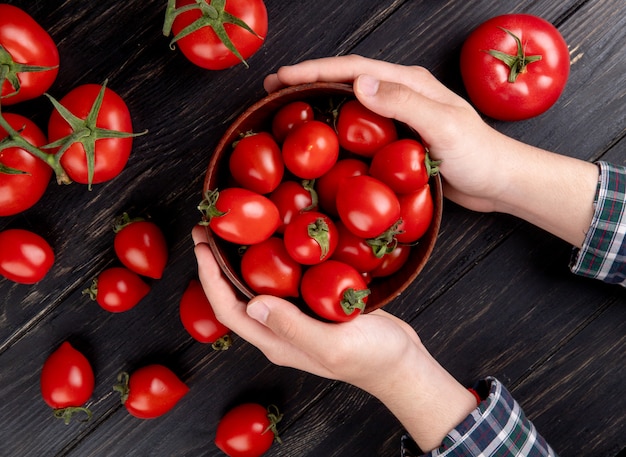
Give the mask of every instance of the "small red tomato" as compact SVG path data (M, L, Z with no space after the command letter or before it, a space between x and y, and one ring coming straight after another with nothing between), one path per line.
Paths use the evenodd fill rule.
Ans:
M283 160L287 169L296 176L303 179L314 179L320 177L332 167L338 159L339 145L337 136L332 127L320 121L314 120L302 124L287 135L282 147Z
M430 160L423 145L414 139L402 139L389 144L377 152L372 159L369 171L370 175L385 183L397 194L408 193L421 189L428 181L430 176L438 171Z
M408 260L412 246L405 244L397 244L393 250L383 256L381 264L369 273L372 278L389 276L400 270Z
M417 191L399 196L402 221L397 228L396 241L403 243L413 243L419 239L425 234L429 227L433 217L434 203L431 195L430 186L426 185Z
M334 222L326 215L315 211L308 211L296 215L290 223L286 226L284 234L284 243L287 251L292 258L303 265L311 265L319 263L329 258L333 253L337 245L338 235Z
M262 195L243 188L230 187L218 192L217 190L210 190L205 193L205 198L198 207L205 216L205 222L217 236L233 243L244 245L256 244L269 238L280 225L280 214L275 204L269 199Z
M93 281L92 286L84 291L104 309L113 313L123 312L131 309L135 306L148 294L150 288L135 272L123 267L112 267L101 272Z
M242 256L241 265L242 276L245 282L258 294L269 294L281 297L298 297L300 280L302 275L302 266L289 255L281 238L271 237L266 240L248 247Z
M201 282L193 278L189 283L182 296L179 307L179 313L182 324L189 334L196 340L202 343L211 343L213 348L217 350L224 350L229 348L231 344L230 335L230 330L220 322L217 319L210 303L202 287Z
M272 134L280 144L283 142L289 132L304 123L315 119L313 108L309 103L302 101L294 101L284 106L278 110L272 119Z
M33 284L43 279L54 264L54 252L46 240L39 235L24 229L10 229L0 232L0 274L10 280L22 284Z
M262 194L271 193L281 182L284 172L284 165L280 148L270 133L264 132L254 134L248 135L237 142L229 159L229 167L231 174L238 184L247 189Z
M343 104L340 109L337 121L337 132L341 147L356 154L367 157L372 157L380 148L397 139L397 131L393 120L386 118L375 113L365 107L357 100L351 100Z
M313 186L314 181L304 180L302 182L288 181L281 182L277 188L269 195L269 199L275 204L280 214L281 224L276 231L283 234L286 226L296 215L303 211L317 210L317 194Z
M319 201L319 206L327 213L333 216L337 216L336 197L337 191L340 184L345 178L368 174L369 165L360 159L347 158L338 160L332 168L326 173L317 179L315 185Z
M118 222L115 228L114 249L117 256L124 266L140 275L156 279L161 278L168 259L168 247L163 233L157 225L152 222L141 219L132 219L125 213Z
M363 238L376 238L396 224L400 217L400 206L397 196L390 187L373 177L366 175L360 175L343 180L338 187L336 200L338 213L342 221L350 231Z
M315 314L324 319L337 322L344 322L356 318L364 309L370 292L362 275L353 267L345 263L333 260L328 260L311 267L303 274L301 285L301 293L305 302Z
M230 457L259 457L269 450L275 440L280 442L277 430L277 423L282 419L282 415L275 406L265 407L256 403L244 403L229 410L221 419L216 430L215 443L220 450Z
M92 413L86 408L82 407L89 399L93 393L95 382L93 370L87 358L66 341L46 359L41 372L40 383L41 395L45 402L51 407L55 409L55 416L62 419L67 423L73 414L80 411L85 412L90 419Z
M340 261L352 266L361 273L369 272L374 269L382 263L382 256L377 256L374 250L367 240L354 234L349 230L345 226L340 220L335 224L338 232L338 241L337 246L331 258L333 260Z
M188 386L184 383L167 367L157 364L151 364L138 369L129 376L128 373L122 372L118 377L119 384L113 388L121 394L121 400L129 413L134 416L141 419L150 419L158 417L170 411L189 390Z

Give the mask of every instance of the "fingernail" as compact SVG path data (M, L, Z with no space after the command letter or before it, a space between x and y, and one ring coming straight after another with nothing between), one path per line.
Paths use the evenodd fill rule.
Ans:
M379 87L380 81L372 76L366 75L361 75L357 80L355 90L365 96L372 96L376 95Z
M248 305L246 310L248 315L252 318L264 324L266 323L270 311L268 307L264 302L260 301L254 301Z

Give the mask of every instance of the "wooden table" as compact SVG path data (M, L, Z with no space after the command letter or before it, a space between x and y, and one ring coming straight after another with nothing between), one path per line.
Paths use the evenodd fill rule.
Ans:
M118 178L89 190L83 185L60 186L52 182L40 203L22 214L0 219L0 228L27 228L44 236L54 247L58 259L46 279L31 287L0 279L0 454L4 456L221 456L212 442L218 420L228 408L247 399L278 404L286 416L280 426L284 444L271 447L270 456L399 456L400 424L374 399L351 386L271 365L258 350L236 337L232 349L221 354L191 339L178 321L178 302L188 281L197 275L189 232L200 216L197 210L206 166L217 141L233 118L263 94L262 78L282 65L310 58L350 53L406 64L422 64L453 89L463 94L458 65L459 47L472 28L493 15L514 11L538 14L557 25L571 48L572 71L564 95L549 112L534 120L512 123L489 122L504 133L539 146L586 160L604 159L624 165L626 141L626 3L619 0L586 0L491 2L474 0L321 2L267 0L271 30L262 49L249 60L250 65L213 73L193 66L160 35L166 1L88 1L40 2L9 0L35 17L57 42L62 61L58 78L49 92L59 99L78 84L105 81L128 102L136 131L148 129L150 134L137 139L128 166ZM569 271L570 246L521 221L499 214L476 214L446 201L441 232L431 260L408 292L386 308L412 324L435 356L462 382L469 385L486 374L496 376L506 384L545 437L562 456L615 456L626 447L626 297L623 289L575 277ZM134 310L120 314L109 314L81 293L97 273L117 263L112 246L112 221L122 212L149 213L166 234L171 256L163 279L151 282L152 291ZM57 422L39 395L39 376L43 361L66 339L88 356L96 373L96 389L89 405L95 416L89 424ZM157 420L139 420L128 414L111 388L120 370L131 370L149 362L166 363L192 389L174 410ZM52 106L44 98L5 110L29 115L44 129Z

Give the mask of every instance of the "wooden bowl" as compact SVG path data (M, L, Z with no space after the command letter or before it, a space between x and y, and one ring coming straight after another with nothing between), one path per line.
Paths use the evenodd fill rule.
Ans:
M270 131L271 119L274 113L284 105L297 100L306 100L314 106L329 107L331 99L337 103L354 97L352 85L338 83L311 83L294 86L290 86L268 95L251 106L232 123L219 142L209 162L204 184L203 195L208 190L220 189L228 187L231 179L228 164L233 142L239 139L241 134L250 131ZM375 278L369 285L371 292L364 312L369 312L384 306L400 295L422 271L435 245L441 223L443 200L441 177L437 175L430 179L431 192L434 200L434 213L432 222L427 232L411 250L411 254L405 266L396 273L384 278ZM209 245L219 265L224 273L240 292L249 299L257 294L241 279L239 247L216 236L207 228ZM412 137L418 139L418 135L404 124L397 123L399 137Z

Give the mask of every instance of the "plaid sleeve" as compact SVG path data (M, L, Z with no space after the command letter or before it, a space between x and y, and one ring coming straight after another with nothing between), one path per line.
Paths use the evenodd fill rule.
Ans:
M570 268L573 273L607 282L626 286L626 167L617 166L606 162L598 162L600 173L595 201L595 207L593 219L582 248L574 250L573 257Z
M481 382L484 390L488 391L488 396L468 417L445 437L440 447L423 456L428 457L444 456L453 457L470 457L474 456L489 457L533 457L556 456L553 450L537 432L534 426L525 416L519 405L503 385L494 378L488 378ZM406 437L403 441L402 457L410 457L420 455L409 449L408 441Z

